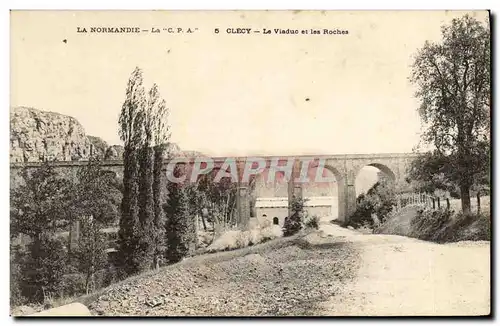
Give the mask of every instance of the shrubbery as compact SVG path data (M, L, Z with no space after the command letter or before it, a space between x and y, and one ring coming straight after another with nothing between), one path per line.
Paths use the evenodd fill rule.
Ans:
M378 220L378 222L383 223L396 204L396 197L394 187L390 184L386 182L377 182L370 188L366 194L362 194L358 196L356 210L349 219L347 225L355 228L364 227L373 227L375 221L372 216L375 215Z
M320 218L318 216L314 215L313 216L306 218L305 223L304 222L305 227L314 229L318 229L319 227Z
M411 229L410 236L425 240L437 241L439 236L439 231L443 229L447 223L449 224L453 215L453 211L449 210L441 210L423 209L419 209L416 216L410 223Z
M411 222L411 230L409 236L425 240L437 242L441 243L448 242L464 241L491 240L491 219L489 215L483 214L465 214L461 213L454 215L453 211L449 210L444 210L420 209L415 217Z
M283 229L283 235L287 237L287 236L291 236L299 232L303 228L304 208L307 199L302 198L293 196L291 204L292 215L285 218Z

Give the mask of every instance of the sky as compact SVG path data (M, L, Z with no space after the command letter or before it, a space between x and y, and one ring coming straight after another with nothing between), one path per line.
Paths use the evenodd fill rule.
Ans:
M119 144L118 119L128 78L136 65L143 70L145 84L148 88L156 82L170 110L171 140L186 150L197 150L214 156L383 153L410 152L419 141L420 121L417 111L418 102L413 96L415 90L408 80L413 56L426 40L436 41L440 40L440 26L466 13L453 11L361 12L309 12L305 11L251 12L147 12L34 12L11 12L11 106L27 106L73 116L82 124L87 134L100 137L110 144ZM77 33L77 28L99 27L182 28L196 30L191 34L146 33L136 34L107 34ZM297 35L227 34L226 28L347 30L348 35ZM480 21L487 21L487 12L472 12Z

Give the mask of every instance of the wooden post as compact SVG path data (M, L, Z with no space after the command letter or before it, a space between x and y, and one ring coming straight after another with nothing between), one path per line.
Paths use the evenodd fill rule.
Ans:
M446 198L447 206L447 210L451 209L450 208L450 202L449 198Z
M440 197L437 198L438 205L438 209L440 209Z
M435 204L435 199L436 198L432 197L432 206L434 210L435 208L436 205Z

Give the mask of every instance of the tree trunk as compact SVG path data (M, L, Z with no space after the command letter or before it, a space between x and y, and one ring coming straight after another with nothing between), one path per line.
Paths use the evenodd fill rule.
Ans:
M461 204L462 208L462 212L465 214L469 214L471 211L470 191L470 187L467 185L461 185L460 188Z
M90 273L87 273L85 284L86 292L87 296L89 293L89 289L90 277Z
M203 226L205 233L207 230L207 228L205 219L205 215L202 211L201 217Z
M479 215L481 211L480 204L480 193L478 190L477 197L477 214Z

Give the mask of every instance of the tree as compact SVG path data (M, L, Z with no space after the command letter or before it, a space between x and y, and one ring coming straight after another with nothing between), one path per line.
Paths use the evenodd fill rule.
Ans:
M463 213L470 213L470 189L485 173L485 169L489 169L489 152L484 149L489 147L490 121L490 31L470 15L457 19L453 19L450 25L442 27L442 43L426 42L416 55L412 68L410 80L417 87L416 96L421 102L419 110L425 129L422 140L434 146L437 157L447 166L444 175L448 181L457 184L460 192Z
M91 217L103 225L114 225L119 217L120 202L122 197L122 194L119 188L119 183L114 173L110 171L106 171L102 168L100 158L96 157L91 157L86 165L79 168L77 174L77 181L69 185L68 191L71 197L71 205L67 212L69 228L68 249L68 258L70 262L72 258L72 251L73 227L75 222L85 218Z
M120 260L127 269L129 274L154 267L158 267L163 239L164 217L162 210L163 199L161 178L164 152L169 138L168 125L166 121L168 111L164 100L160 98L158 87L155 83L148 93L147 100L142 82L142 71L136 67L129 80L125 99L120 117L120 136L124 143L124 194L122 204L122 217L120 225Z
M80 168L77 173L77 181L75 188L72 207L76 216L81 217L91 217L95 220L103 225L113 225L119 219L119 206L122 195L118 187L116 177L114 173L103 169L99 158L89 158L88 163Z
M165 208L166 216L167 216L165 228L166 234L166 244L167 248L166 252L166 256L169 262L174 263L180 261L189 252L189 241L193 238L190 233L190 229L188 197L183 184L178 182L171 182L169 181L167 185L168 195L168 199ZM182 167L177 166L172 173L178 178L184 173Z
M40 302L55 295L61 290L62 284L62 278L66 269L66 254L62 241L46 234L43 234L28 245L28 253L23 258L20 263L20 268L23 272L20 282L21 293L23 297L27 298L32 302Z
M124 144L124 165L123 188L123 197L121 207L121 213L118 244L119 242L118 258L123 271L129 275L139 272L145 266L141 266L141 259L139 209L138 201L139 193L138 174L139 168L138 151L142 143L143 131L142 111L145 104L145 94L143 83L142 71L137 67L133 72L129 79L126 91L126 98L123 104L119 120L120 129L119 130L120 137Z
M83 218L81 221L81 235L79 238L78 247L76 251L77 266L79 271L85 276L85 288L87 294L95 289L95 284L94 280L96 272L106 267L107 263L106 242L105 235L101 232L102 224L97 220L90 218Z
M33 239L39 238L45 234L53 235L59 229L67 223L67 213L70 206L69 189L71 182L57 174L53 166L48 162L44 162L40 167L33 170L29 168L24 168L21 173L24 181L24 184L12 190L10 195L11 205L10 215L11 225L11 237L16 236L20 233L27 235Z
M216 220L212 221L218 226L234 225L236 222L233 218L235 214L236 205L237 187L230 177L224 177L218 182L213 182L218 171L214 170L209 174L203 175L199 180L196 188L197 192L201 197L194 199L196 200L190 199L190 202L196 202L201 205L200 210L207 206L211 208L212 217Z
M153 205L153 226L154 230L153 235L153 266L159 268L159 261L164 251L165 235L165 216L163 208L164 198L162 188L162 170L164 157L170 154L165 152L168 147L168 142L170 137L169 128L167 121L169 113L165 100L159 100L159 93L155 84L150 92L150 103L152 103L154 115L153 150L153 178L152 183Z
M139 211L138 215L140 224L139 246L142 248L141 253L141 258L144 268L149 265L153 267L155 258L155 233L157 230L154 226L154 205L153 182L154 169L153 152L152 146L155 120L155 110L159 101L159 95L157 86L155 84L148 94L147 105L139 111L141 117L143 137L139 150L139 199L138 203Z

